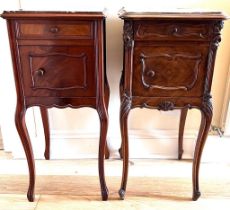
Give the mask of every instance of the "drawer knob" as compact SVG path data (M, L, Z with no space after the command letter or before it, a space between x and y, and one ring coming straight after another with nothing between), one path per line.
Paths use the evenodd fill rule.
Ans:
M43 76L45 74L45 70L43 68L39 68L39 69L35 71L35 74L39 76Z
M177 33L178 32L178 28L176 26L173 31L175 32L173 33Z
M179 30L178 29L177 27L174 27L172 31L172 35L177 35Z
M155 71L151 70L149 71L148 71L146 75L149 77L153 78L155 75Z
M59 28L55 26L56 27L51 27L50 30L51 33L55 33L59 32Z

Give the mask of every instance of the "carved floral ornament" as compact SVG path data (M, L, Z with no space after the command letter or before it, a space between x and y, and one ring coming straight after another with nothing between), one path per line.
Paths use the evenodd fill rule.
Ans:
M153 109L157 108L159 111L167 111L174 110L175 106L173 102L169 101L164 101L160 102L157 106L157 107L150 105L147 103L146 102L141 104L140 108L144 108Z
M157 109L159 110L166 111L173 110L174 108L174 103L170 101L163 101L158 105Z
M211 97L210 92L212 76L212 72L214 67L214 59L217 48L221 40L221 36L220 32L223 27L223 21L216 21L216 22L213 26L213 37L211 43L209 52L208 56L207 69L207 73L206 75L204 89L203 102L207 104L211 107L212 107Z
M125 49L128 49L132 47L133 43L133 25L131 21L125 21L124 26L124 32L123 37Z

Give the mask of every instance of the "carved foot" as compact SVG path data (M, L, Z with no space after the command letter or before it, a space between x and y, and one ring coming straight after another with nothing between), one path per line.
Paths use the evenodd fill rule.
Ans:
M120 189L119 192L118 192L121 200L124 200L125 196L125 190L124 189Z
M192 200L194 201L198 200L198 199L201 195L200 191L194 191L193 194Z
M44 156L46 160L50 160L50 155L49 151L45 151L44 154Z
M183 153L184 151L183 150L179 152L178 156L178 160L181 160L182 158Z
M121 160L123 157L122 153L122 149L121 147L118 151L120 155Z
M105 201L109 200L108 199L108 190L106 187L106 189L101 191L102 200Z
M105 153L105 159L109 159L110 155L111 154Z
M27 195L28 201L33 202L34 202L34 196L35 198L34 194L34 190L30 189L29 188Z
M107 142L109 140L106 141L105 150L105 159L109 159L110 155L110 153Z

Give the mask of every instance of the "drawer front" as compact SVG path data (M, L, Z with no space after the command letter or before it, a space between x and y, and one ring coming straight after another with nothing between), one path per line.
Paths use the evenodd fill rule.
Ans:
M191 23L187 22L178 22L174 21L171 23L168 21L155 21L157 22L149 21L137 21L134 25L134 38L137 40L187 40L185 39L194 40L202 40L202 41L206 40L210 38L210 27L207 21L203 23L199 21L200 22L195 22Z
M138 46L138 43L134 50L133 75L133 96L165 96L183 96L199 97L203 95L203 90L206 71L206 62L208 51L208 46L204 45L198 45L195 47L191 44L175 45L171 44L164 45L154 44L146 46Z
M22 46L19 48L20 54L21 66L21 70L20 72L23 85L24 91L25 96L45 96L66 97L89 96L95 96L96 94L95 68L94 63L95 63L94 52L93 47L72 47L66 46L62 47L44 46Z
M30 20L26 21L19 21L16 23L17 29L17 37L20 38L32 38L30 39L37 38L42 39L69 38L92 39L93 37L93 21L39 21L33 21Z

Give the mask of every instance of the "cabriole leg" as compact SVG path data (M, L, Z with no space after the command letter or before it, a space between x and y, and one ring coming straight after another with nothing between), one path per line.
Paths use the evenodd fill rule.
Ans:
M41 116L43 125L44 132L45 138L45 150L44 155L46 160L49 160L50 158L50 132L49 123L48 112L47 108L43 107L40 107Z
M28 164L29 170L29 186L27 194L27 197L30 202L33 202L34 200L34 196L35 178L35 168L34 157L31 144L30 137L29 137L25 121L26 107L24 107L20 104L17 104L15 116L15 121L16 127L22 143L26 156Z
M192 199L195 201L199 198L201 194L199 188L199 175L200 163L203 150L208 134L211 123L213 113L212 112L212 108L211 103L206 103L208 104L204 104L201 109L201 123L199 132L197 140L194 154L193 167L193 195Z
M106 144L106 140L108 125L108 115L107 110L105 106L101 106L100 108L99 106L97 110L99 115L100 121L100 133L99 152L99 161L98 159L99 174L101 189L102 200L106 201L108 198L108 191L105 180L104 167L104 161Z
M184 130L186 118L187 116L188 108L183 108L182 110L181 108L180 122L179 127L179 131L178 146L178 160L181 160L183 153L183 142Z
M128 116L131 106L131 102L129 98L125 96L124 96L121 104L120 113L120 124L121 134L122 144L121 149L123 161L123 169L121 186L119 191L119 195L122 200L124 199L126 190L128 175L128 168L129 154L128 135Z
M108 83L107 76L105 76L105 96L104 94L105 98L105 102L107 113L108 111L109 102L110 92L109 85ZM110 154L107 141L106 140L105 151L105 159L109 159L110 155Z

